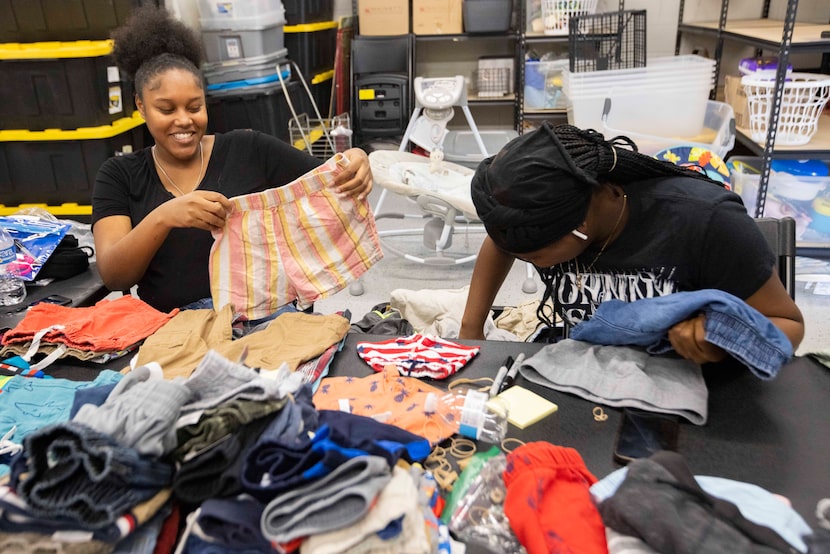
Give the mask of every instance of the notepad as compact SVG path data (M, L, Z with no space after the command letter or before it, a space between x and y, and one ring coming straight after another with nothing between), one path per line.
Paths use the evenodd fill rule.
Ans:
M508 409L508 421L520 429L524 429L558 410L558 405L531 391L520 386L512 386L501 393L497 396L506 402Z

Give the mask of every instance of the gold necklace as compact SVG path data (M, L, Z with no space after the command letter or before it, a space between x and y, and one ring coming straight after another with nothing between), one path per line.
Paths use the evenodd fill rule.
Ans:
M157 158L156 153L156 146L152 145L151 152L155 163L162 173L181 196L185 195L181 188L179 188L164 168ZM195 185L193 188L194 191L198 186L202 177L202 173L204 169L204 160L201 140L199 144L200 162L200 168Z
M595 264L604 252L610 243L620 224L627 204L627 194L623 194L623 203L614 226L601 248L589 265L582 268L586 274L593 270ZM577 259L575 259L577 270L576 280L577 286L581 291L582 288L582 273Z

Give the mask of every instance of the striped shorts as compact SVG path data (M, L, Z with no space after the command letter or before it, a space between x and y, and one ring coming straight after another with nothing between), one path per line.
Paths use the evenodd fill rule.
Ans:
M252 320L268 316L287 303L297 300L298 308L305 309L317 300L342 290L383 257L373 214L366 199L359 201L352 197L339 198L331 186L335 176L341 172L349 161L341 154L337 154L325 163L287 185L256 193L231 198L232 210L227 216L224 228L215 232L209 260L211 294L216 310L227 304Z

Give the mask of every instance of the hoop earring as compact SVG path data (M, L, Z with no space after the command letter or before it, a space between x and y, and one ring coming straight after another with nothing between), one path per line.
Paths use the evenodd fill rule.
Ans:
M608 171L608 173L611 173L614 169L616 165L617 161L617 155L615 147L612 145L610 145L611 150L613 155L613 162L611 167Z

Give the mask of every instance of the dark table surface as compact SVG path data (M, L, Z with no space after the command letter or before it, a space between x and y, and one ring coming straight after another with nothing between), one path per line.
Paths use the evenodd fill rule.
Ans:
M0 307L0 329L7 329L12 328L24 318L27 306L52 294L58 294L72 299L71 307L80 307L89 306L104 298L110 291L105 287L97 270L97 266L93 261L88 269L77 275L67 279L53 281L47 285L41 286L27 285L27 296L21 304L16 306Z
M709 391L709 411L707 425L697 426L681 420L678 449L694 474L717 476L752 483L789 498L795 508L811 526L815 525L815 508L818 500L830 495L830 433L827 429L827 411L830 406L830 370L808 358L794 358L772 381L762 381L740 365L706 368L704 373ZM595 421L592 413L595 403L531 383L519 376L516 382L556 403L559 408L555 413L523 430L510 425L507 435L526 442L543 441L575 448L582 456L589 470L599 479L620 467L613 459L613 450L622 410L603 406L609 417L604 423ZM545 345L536 343L458 340L462 343L481 346L478 356L446 382L433 382L440 387L456 378L493 377L507 355L515 357L522 351L528 358ZM356 353L356 342L389 340L388 336L351 334L333 362L330 375L368 376L373 371Z

